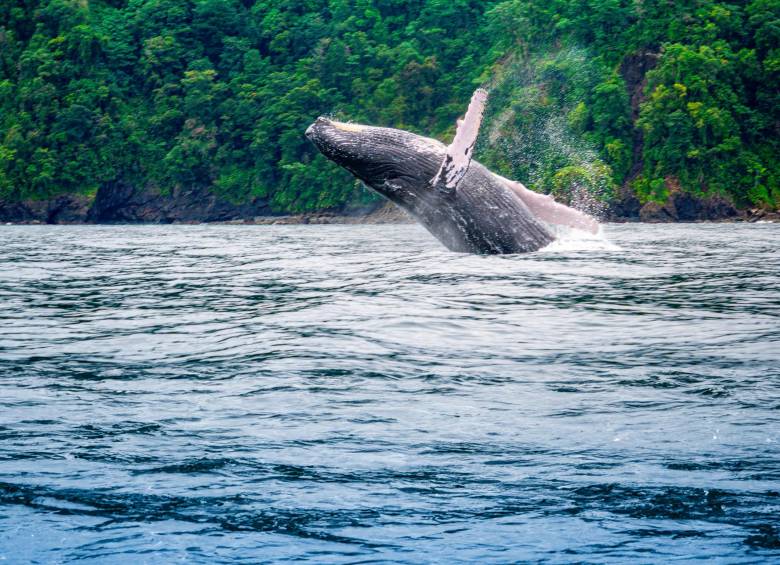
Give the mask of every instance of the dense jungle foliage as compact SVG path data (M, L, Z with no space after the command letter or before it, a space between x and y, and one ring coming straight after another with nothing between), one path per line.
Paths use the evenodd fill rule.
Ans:
M120 179L169 191L178 186L208 186L236 202L256 197L267 198L277 211L299 211L346 206L373 198L347 175L320 156L302 134L317 115L405 128L448 140L474 88L482 83L493 91L478 156L486 163L541 190L566 195L582 185L609 199L620 185L630 187L644 200L663 200L670 189L727 195L739 205L779 206L780 195L780 0L503 0L5 0L0 7L0 199L48 198L61 193L93 194L105 182Z

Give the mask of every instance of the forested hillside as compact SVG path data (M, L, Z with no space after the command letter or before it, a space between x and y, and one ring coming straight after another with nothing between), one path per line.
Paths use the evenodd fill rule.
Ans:
M477 157L497 170L566 199L574 188L584 187L606 201L631 192L642 201L665 201L670 191L724 196L739 207L777 208L780 196L780 0L722 1L614 0L42 0L4 1L0 8L0 201L45 200L64 193L90 197L117 184L150 188L164 195L194 186L232 202L261 201L276 213L348 208L375 198L315 151L302 134L317 115L397 127L448 139L475 86L487 85L493 93Z

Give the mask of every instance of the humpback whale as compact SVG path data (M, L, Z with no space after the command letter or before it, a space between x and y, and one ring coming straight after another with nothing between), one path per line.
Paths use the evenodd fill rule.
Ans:
M434 139L395 129L339 122L320 116L306 131L306 135L325 156L347 170L371 188L405 210L451 251L483 254L505 254L531 252L546 246L556 238L550 225L564 225L593 232L598 231L598 222L588 215L556 202L552 197L531 191L518 182L507 179L490 171L472 158L487 98L486 90L478 89L474 94L464 117L460 120L452 143L448 146Z

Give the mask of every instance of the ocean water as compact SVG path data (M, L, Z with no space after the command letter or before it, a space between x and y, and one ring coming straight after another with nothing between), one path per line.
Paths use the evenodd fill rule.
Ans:
M780 225L701 224L697 225L606 225L603 239L568 238L538 253L519 256L470 256L447 252L419 226L0 226L0 563L247 563L292 561L319 563L660 563L701 560L718 563L759 563L780 560Z

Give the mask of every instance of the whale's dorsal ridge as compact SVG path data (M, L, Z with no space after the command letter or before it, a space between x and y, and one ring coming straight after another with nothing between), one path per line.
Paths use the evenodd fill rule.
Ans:
M447 147L444 159L437 173L430 182L431 186L447 194L454 194L457 185L467 172L471 162L489 93L485 89L479 88L473 94L468 108L463 120L458 120L458 125L455 136L451 144Z

